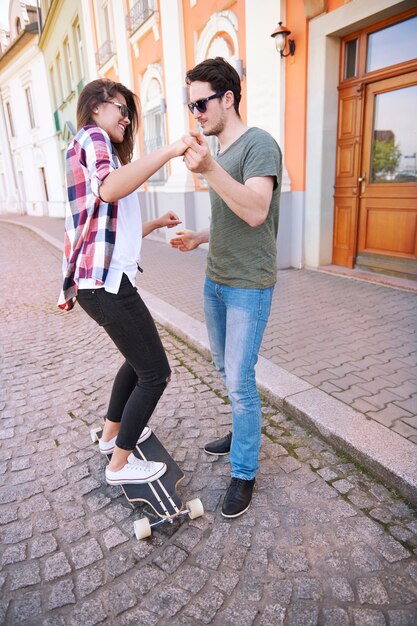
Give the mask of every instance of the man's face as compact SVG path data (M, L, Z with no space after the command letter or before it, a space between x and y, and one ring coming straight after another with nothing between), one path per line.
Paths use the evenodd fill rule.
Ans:
M223 98L214 98L204 103L205 111L201 113L195 106L193 114L194 119L200 124L202 131L205 136L219 135L224 129L226 119ZM190 100L193 103L211 96L216 93L208 82L195 81L190 84L189 92Z

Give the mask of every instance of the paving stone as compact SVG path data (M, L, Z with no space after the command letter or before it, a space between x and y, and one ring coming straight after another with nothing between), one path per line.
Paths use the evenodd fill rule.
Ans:
M351 612L353 613L354 626L386 626L387 623L384 616L382 612L376 610L360 609L355 609Z
M25 564L16 564L9 574L11 580L10 585L10 589L13 591L39 583L41 580L39 564L36 562Z
M31 523L23 522L19 521L7 525L2 532L1 537L1 542L4 544L16 544L24 540L32 538L33 531Z
M103 540L108 550L110 550L123 543L128 542L129 538L117 528L113 527L103 533Z
M167 573L170 574L174 573L185 559L187 558L187 553L179 548L175 546L168 546L163 555L160 556L154 559L154 563L161 569Z
M30 546L29 553L30 558L38 558L50 553L56 550L58 546L56 539L52 536L48 535L46 536L38 537L33 540Z
M89 599L81 605L77 605L69 620L70 626L95 626L105 620L107 616L103 603L98 599Z
M1 562L2 566L6 565L20 562L26 560L27 547L25 543L20 543L18 544L9 546L5 548L2 555Z
M371 604L380 605L389 603L389 599L385 589L380 579L376 578L362 578L357 580L357 591L360 603L362 604Z
M209 624L214 618L224 601L224 596L218 591L207 592L203 593L196 599L188 603L186 608L184 610L184 614L191 617L196 620L198 620L204 624Z
M317 474L318 474L326 481L331 481L337 478L338 474L331 469L329 468L318 469Z
M323 626L349 626L350 622L348 613L342 608L335 608L333 609L323 609L322 612L323 622Z
M121 583L113 587L112 587L109 593L109 606L111 606L112 613L117 616L123 612L135 606L137 602L136 596L130 588L124 583Z
M86 569L80 572L79 573L76 580L76 586L78 594L82 598L93 593L97 589L104 585L105 581L105 575L103 571L98 567L94 567L92 568Z
M332 485L339 493L346 494L355 486L352 483L345 479L340 479L342 480L334 481Z
M417 626L417 615L411 611L401 610L389 610L387 613L389 618L389 622L390 626Z
M240 603L234 602L227 607L225 611L221 612L214 618L216 622L225 626L232 626L239 623L242 626L251 626L253 625L258 614L258 611L256 607L246 603Z
M14 613L14 623L18 624L30 620L32 621L41 614L41 595L39 591L27 593L15 600Z
M405 559L410 557L410 552L403 547L400 543L388 536L384 535L384 536L378 539L377 544L378 549L387 561L391 563Z
M313 607L309 608L305 608L301 606L296 605L288 610L288 622L293 626L317 626L318 622L318 609Z
M159 621L159 617L141 608L137 608L124 614L121 618L121 626L156 626L157 622Z
M191 597L190 593L170 585L168 585L160 589L157 593L146 599L144 607L160 616L160 619L170 618L178 613L183 607L189 603Z
M51 587L49 594L48 601L47 605L49 610L51 610L71 604L75 604L76 600L75 596L73 592L74 585L71 579L67 579L56 583Z
M158 568L148 565L139 568L132 578L131 581L132 586L141 594L146 594L152 589L160 583L162 583L166 578L166 574Z
M92 538L76 546L71 549L71 557L75 567L77 569L90 565L98 561L103 558L103 553L99 544L96 539Z
M45 562L44 570L44 574L45 580L50 581L62 576L71 572L71 567L66 556L62 551L47 558Z

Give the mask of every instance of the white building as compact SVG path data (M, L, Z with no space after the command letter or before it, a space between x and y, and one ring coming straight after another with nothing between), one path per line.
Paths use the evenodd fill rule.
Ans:
M36 6L17 0L11 0L9 7L10 41L0 56L0 213L9 212L36 215L64 216L65 194L64 183L61 171L55 133L53 113L50 102L45 65L42 53L38 47L38 26Z

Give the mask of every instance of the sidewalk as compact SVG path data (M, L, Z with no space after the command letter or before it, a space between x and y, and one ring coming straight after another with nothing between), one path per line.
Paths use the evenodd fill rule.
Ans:
M289 415L367 468L389 486L394 487L406 498L417 504L417 291L410 281L387 280L393 284L400 284L401 288L313 270L281 270L275 291L272 312L262 346L257 372L258 384L265 396ZM206 254L202 249L182 255L165 244L148 238L144 240L142 256L143 273L138 278L138 287L156 320L207 356L209 352L203 312L202 291ZM64 219L8 215L0 219L15 222L36 232L57 248L62 249Z

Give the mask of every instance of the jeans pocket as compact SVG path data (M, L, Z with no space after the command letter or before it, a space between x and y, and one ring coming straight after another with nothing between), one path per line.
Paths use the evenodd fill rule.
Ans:
M78 290L77 299L78 302L81 307L95 322L101 326L103 325L105 320L103 311L99 301L97 290L84 289Z

